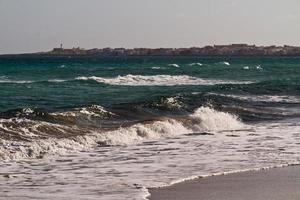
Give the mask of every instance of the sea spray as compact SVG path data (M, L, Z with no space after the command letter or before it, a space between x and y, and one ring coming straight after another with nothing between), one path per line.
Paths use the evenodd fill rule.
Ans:
M237 116L228 113L222 112L217 111L209 107L201 107L196 110L194 114L190 115L194 121L193 126L192 126L194 131L217 131L232 130L236 130L244 128L244 124L239 120Z

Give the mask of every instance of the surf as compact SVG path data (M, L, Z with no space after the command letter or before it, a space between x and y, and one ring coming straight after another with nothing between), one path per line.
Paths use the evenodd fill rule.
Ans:
M23 118L2 119L0 122L0 130L8 135L6 136L2 134L1 139L2 146L0 147L1 157L2 160L11 160L29 158L37 158L45 155L62 154L77 151L84 149L90 149L96 146L118 146L138 144L148 140L158 140L196 133L203 132L217 132L241 129L246 126L237 117L228 113L221 112L208 107L200 107L193 113L189 115L173 118L169 117L165 117L151 121L147 121L112 129L114 130L105 130L100 127L96 128L79 127L74 125L60 124ZM99 117L99 115L85 109L80 109L79 113L95 117ZM98 112L105 114L109 113L101 107L97 107ZM26 109L24 113L33 114L32 110ZM75 116L77 115L59 114L64 117ZM54 116L59 115L56 112Z
M250 84L253 82L243 81L228 81L224 80L204 79L190 76L186 75L175 75L177 76L169 75L154 75L152 76L134 75L129 74L124 76L110 77L99 77L95 76L85 77L86 76L81 77L77 77L76 80L88 81L89 80L95 81L99 83L102 83L112 85L138 86L166 86L187 85L206 85L229 84Z

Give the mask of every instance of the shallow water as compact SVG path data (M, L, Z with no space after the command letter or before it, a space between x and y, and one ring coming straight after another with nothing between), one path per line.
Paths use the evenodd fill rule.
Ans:
M212 135L184 135L180 137L161 140L151 140L135 145L115 147L96 147L92 150L39 160L29 160L16 162L2 163L0 168L1 178L0 176L1 199L103 199L142 199L148 194L144 187L158 187L170 184L188 178L210 175L218 173L284 165L299 162L300 156L299 146L300 142L299 124L293 122L275 123L269 124L258 124L253 130L245 131L223 132Z

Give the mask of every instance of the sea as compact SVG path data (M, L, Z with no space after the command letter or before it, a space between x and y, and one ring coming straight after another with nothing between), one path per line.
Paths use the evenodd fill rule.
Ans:
M299 164L300 158L300 58L296 57L245 58L235 57L146 57L124 58L76 58L68 57L56 58L2 57L0 61L0 199L7 200L54 200L82 199L87 200L143 200L149 197L148 189L167 186L191 179L252 170L261 170Z

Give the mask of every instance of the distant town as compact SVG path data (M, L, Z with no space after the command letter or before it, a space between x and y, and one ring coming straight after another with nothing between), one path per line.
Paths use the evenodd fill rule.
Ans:
M211 46L200 47L182 48L135 48L131 49L121 48L104 48L100 49L96 48L92 49L84 49L79 47L75 48L63 48L62 43L59 47L47 52L42 52L30 54L18 54L25 56L59 56L63 57L68 56L77 56L100 57L125 57L148 56L300 56L300 47L284 45L285 46L260 46L244 44L217 45Z

